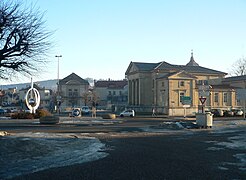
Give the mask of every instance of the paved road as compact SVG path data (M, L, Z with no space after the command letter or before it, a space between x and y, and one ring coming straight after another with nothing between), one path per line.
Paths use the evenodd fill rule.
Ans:
M160 118L143 118L108 120L85 118L78 119L65 117L67 118L61 118L61 123L57 125L40 125L37 120L0 120L0 127L1 131L6 131L10 133L36 132L61 133L71 133L95 137L105 144L105 150L109 155L105 158L90 162L45 170L14 178L17 179L55 179L246 179L246 120L224 120L214 121L214 125L212 129L193 129L192 120L186 121L177 120L177 121ZM186 127L181 129L180 125Z

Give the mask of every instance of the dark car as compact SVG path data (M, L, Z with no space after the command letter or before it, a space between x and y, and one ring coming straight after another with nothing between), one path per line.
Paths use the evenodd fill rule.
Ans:
M225 116L229 117L234 116L234 112L230 110L224 110L223 113L224 111L224 116Z
M0 115L2 115L6 112L5 111L4 109L0 109Z
M223 116L224 114L224 112L220 109L212 109L211 112L214 116L219 117Z

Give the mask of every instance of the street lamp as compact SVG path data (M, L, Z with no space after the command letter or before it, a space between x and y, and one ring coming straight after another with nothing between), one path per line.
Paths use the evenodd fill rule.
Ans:
M58 106L60 106L61 98L59 92L59 60L61 59L58 59L62 57L62 55L57 55L55 56L58 60L58 64L57 79L57 110L58 114L60 111L60 107Z
M59 59L60 57L61 59L62 55L58 55L54 56L57 57L58 61L58 65L57 78L57 82L58 80L57 85L59 85Z

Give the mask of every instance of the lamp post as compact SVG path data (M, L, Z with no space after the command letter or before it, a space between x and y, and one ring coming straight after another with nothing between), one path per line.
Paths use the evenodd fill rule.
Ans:
M57 77L57 109L58 115L60 112L60 107L61 99L59 91L59 61L62 56L63 55L57 55L55 56L58 60L58 64Z

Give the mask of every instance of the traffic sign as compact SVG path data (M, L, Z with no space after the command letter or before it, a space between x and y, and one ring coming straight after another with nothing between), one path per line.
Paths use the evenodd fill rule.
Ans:
M200 97L199 99L202 104L204 104L206 100L206 97Z
M182 96L181 99L182 104L185 105L191 105L191 97L189 96Z
M210 87L209 85L199 85L198 88L199 91L209 91Z

